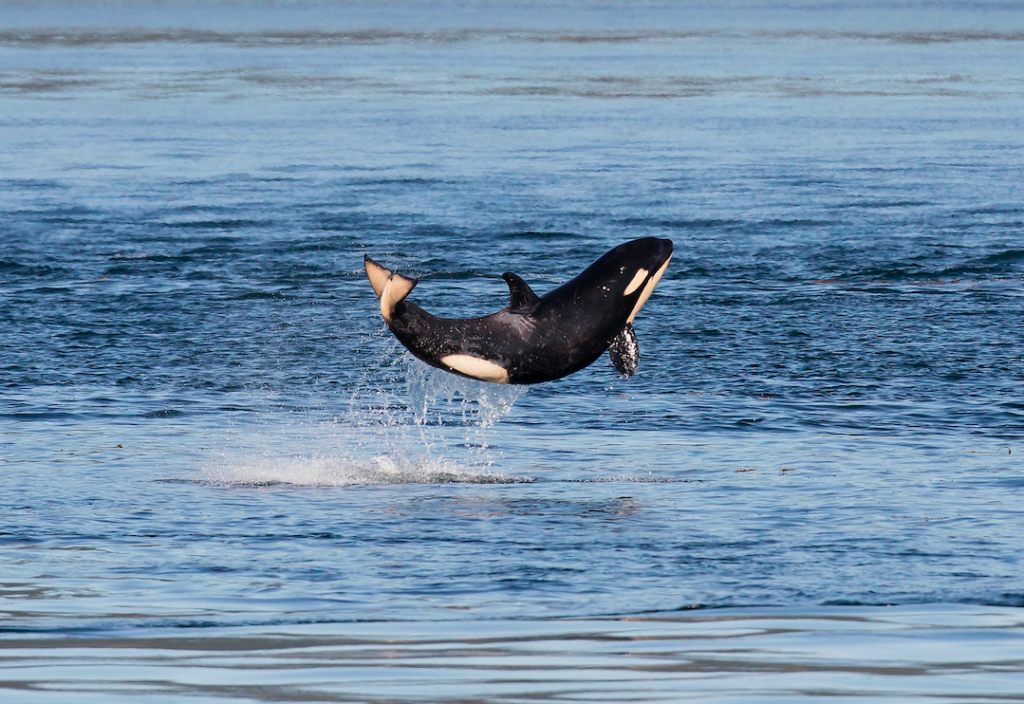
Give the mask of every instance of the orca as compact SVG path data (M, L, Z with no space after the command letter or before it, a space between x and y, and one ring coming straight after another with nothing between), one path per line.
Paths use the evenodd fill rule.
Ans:
M542 296L536 295L522 278L511 272L501 274L510 289L510 305L497 312L480 318L452 319L436 317L406 299L419 281L395 273L367 256L363 257L366 273L379 300L380 311L390 331L415 357L432 366L465 377L502 384L535 384L559 379L587 367L608 351L616 370L628 377L638 368L639 348L632 323L666 270L673 253L671 240L648 237L624 243L607 252L575 278Z

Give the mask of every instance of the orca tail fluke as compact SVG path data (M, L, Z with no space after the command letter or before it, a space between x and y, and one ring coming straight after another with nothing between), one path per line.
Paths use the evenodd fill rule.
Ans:
M396 305L407 297L416 285L418 281L393 272L372 259L368 255L364 255L364 266L371 285L380 302L381 313L385 320L390 323Z

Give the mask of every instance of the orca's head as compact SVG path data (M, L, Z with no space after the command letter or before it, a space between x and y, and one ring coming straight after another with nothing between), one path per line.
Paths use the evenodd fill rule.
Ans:
M650 296L665 270L673 253L672 240L649 237L624 243L609 251L578 277L587 281L588 286L598 285L603 291L605 300L617 307L621 305L629 306L630 311L627 322L631 322Z

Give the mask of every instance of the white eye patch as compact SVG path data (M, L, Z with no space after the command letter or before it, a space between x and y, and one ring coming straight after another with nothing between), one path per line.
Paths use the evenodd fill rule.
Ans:
M641 268L637 272L625 290L623 295L629 295L639 288L649 273L648 270Z

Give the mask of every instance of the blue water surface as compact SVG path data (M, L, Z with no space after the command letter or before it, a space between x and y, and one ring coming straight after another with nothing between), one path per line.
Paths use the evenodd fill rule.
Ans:
M540 623L572 641L565 619L635 618L682 609L785 610L779 618L884 605L947 614L1002 608L1021 644L1024 418L1024 9L1018 3L864 4L521 3L0 4L0 644L89 638L128 643L186 629L200 639L352 623L454 624L441 640L489 623ZM412 299L445 317L485 315L508 304L502 271L516 271L541 293L571 278L613 245L646 235L672 238L676 256L636 323L642 358L636 377L620 379L606 358L568 379L527 389L480 384L431 370L409 358L385 328L361 265L364 253L420 280ZM905 696L854 676L833 683L846 696ZM50 675L5 675L11 692L29 697ZM513 701L457 681L449 695ZM779 696L806 696L817 684L786 681ZM242 694L238 698L286 699L290 690ZM982 698L969 686L928 693ZM1019 678L985 693L1019 693Z

